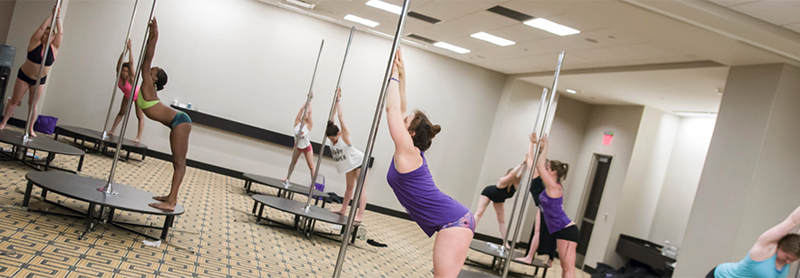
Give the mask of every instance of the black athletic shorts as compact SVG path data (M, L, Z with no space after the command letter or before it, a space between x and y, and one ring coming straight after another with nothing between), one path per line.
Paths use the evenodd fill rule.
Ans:
M579 229L578 229L576 225L571 225L556 232L551 234L557 239L558 239L570 241L577 243L579 239L580 235Z

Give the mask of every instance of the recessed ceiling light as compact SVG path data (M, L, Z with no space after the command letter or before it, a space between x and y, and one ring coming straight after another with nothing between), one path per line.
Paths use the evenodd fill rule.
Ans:
M674 114L681 117L715 117L717 116L717 112L697 111L673 111Z
M345 21L346 20L354 22L368 26L372 28L373 28L379 25L379 23L371 20L366 19L350 14L349 14L344 17Z
M479 32L471 35L471 37L489 42L497 45L504 46L513 45L516 43L513 41L509 40L499 37L483 32Z
M470 50L460 47L444 42L437 42L433 44L435 45L434 46L449 50L460 54L465 54L470 52Z
M576 90L570 89L566 89L567 94L568 93L575 94L578 92Z
M313 4L311 4L296 0L286 0L286 2L299 6L309 9L312 9L316 6Z
M402 10L403 9L399 6L391 4L378 0L371 0L366 3L366 5L386 11L392 13L399 15L401 14Z
M560 36L564 36L576 34L580 33L580 31L557 23L547 20L543 18L538 18L524 22L524 24L529 26L543 30Z

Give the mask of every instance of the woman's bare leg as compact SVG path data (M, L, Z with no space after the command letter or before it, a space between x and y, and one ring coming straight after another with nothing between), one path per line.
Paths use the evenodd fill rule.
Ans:
M439 231L434 243L433 252L434 278L453 278L457 277L466 259L468 249L473 237L473 232L469 228L457 227L444 229Z
M474 215L475 220L475 224L476 226L479 224L480 220L484 214L486 209L487 208L490 201L490 199L484 195L480 195L479 197L479 201L478 206Z
M141 142L141 138L143 131L145 120L143 110L136 105L134 104L135 109L138 122L138 126L137 135L132 141L137 143Z
M521 258L517 258L514 260L521 262L529 264L531 263L537 250L539 245L540 227L541 220L540 215L538 207L535 212L536 213L534 229L534 234L530 244L530 246L527 257Z
M505 238L506 236L506 225L504 217L505 217L504 208L504 203L499 203L493 202L493 205L495 210L501 237L501 238ZM508 245L508 242L503 243L506 248L510 248L510 245Z
M35 123L38 117L38 103L40 98L44 95L45 91L45 85L39 85L38 91L34 97L33 93L36 86L30 86L29 90L30 90L28 105L29 105L29 112L32 111L32 117L30 121L27 126L29 135L33 137L37 136L33 129Z
M29 88L29 84L19 79L16 80L14 87L12 96L5 108L3 115L2 123L0 123L0 130L2 130L6 127L8 120L12 117L15 110L17 106L21 103L22 99Z
M125 114L124 113L128 105L129 100L123 96L119 111L115 117L111 130L107 133L112 134L114 134L117 127L123 118Z
M154 197L152 198L163 203L151 203L150 206L164 210L174 210L177 203L177 197L181 183L185 174L186 166L186 157L188 150L188 141L192 126L191 123L182 123L175 127L174 127L170 133L170 141L173 158L173 166L174 170L170 192L168 196Z
M575 278L575 271L576 249L577 243L570 241L558 239L557 242L557 248L562 269L562 278Z
M292 153L292 158L287 175L282 181L285 183L289 180L294 170L296 164L302 151L302 150L295 148L293 154Z

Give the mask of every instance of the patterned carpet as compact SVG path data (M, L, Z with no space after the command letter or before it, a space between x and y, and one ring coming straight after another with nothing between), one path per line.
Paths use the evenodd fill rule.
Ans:
M26 183L24 175L33 169L15 161L0 162L0 251L0 276L7 277L332 277L340 242L318 237L312 242L293 229L281 229L255 224L255 217L249 213L253 205L252 199L244 192L242 180L188 167L178 202L186 207L186 213L177 217L167 239L170 244L194 250L195 254L166 244L156 247L144 245L147 238L109 225L100 224L82 240L77 239L88 223L83 219L23 211L21 206ZM348 249L342 277L431 277L433 238L428 238L413 222L373 212L366 211L365 218L366 237L389 245L384 248L372 247L361 238ZM158 194L167 193L173 168L170 162L149 158L143 161L119 162L115 181ZM113 159L97 154L87 154L81 175L106 180ZM115 219L147 225L162 225L163 217L118 211ZM47 199L84 211L88 204L51 193ZM52 165L75 170L78 161L76 157L57 156ZM264 209L270 219L288 223L293 221L294 216L274 210ZM29 207L57 212L68 212L34 197ZM470 258L489 264L492 258L469 251ZM277 190L254 184L254 190L274 195ZM333 232L331 225L318 222L317 231ZM512 270L533 273L533 268L516 265ZM556 266L548 274L548 278L561 276ZM159 235L161 231L138 228L152 235ZM295 200L305 202L305 197L295 194ZM35 187L35 196L39 196L39 189Z

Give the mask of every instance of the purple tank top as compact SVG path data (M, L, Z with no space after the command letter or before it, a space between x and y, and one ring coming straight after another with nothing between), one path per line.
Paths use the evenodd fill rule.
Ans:
M442 192L436 187L423 152L420 152L424 162L420 167L408 173L401 174L396 170L393 158L387 174L387 180L401 205L406 209L410 216L426 234L430 237L444 225L457 221L471 211L463 205Z
M546 191L542 191L539 196L542 212L548 229L551 235L552 234L566 227L571 221L563 209L563 197L552 198L547 195Z

